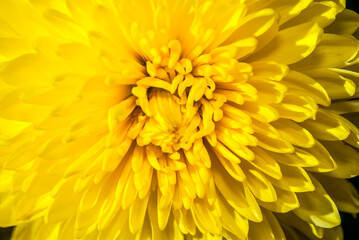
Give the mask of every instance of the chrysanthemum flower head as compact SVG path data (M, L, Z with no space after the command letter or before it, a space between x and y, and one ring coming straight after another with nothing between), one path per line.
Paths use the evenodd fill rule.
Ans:
M346 179L359 174L359 131L352 122L358 122L359 44L353 35L359 26L359 16L345 7L345 1L297 0L142 0L138 1L116 0L0 0L0 227L17 225L12 239L100 239L136 239L143 240L190 239L287 240L318 239L342 239L339 211L359 213L359 195Z

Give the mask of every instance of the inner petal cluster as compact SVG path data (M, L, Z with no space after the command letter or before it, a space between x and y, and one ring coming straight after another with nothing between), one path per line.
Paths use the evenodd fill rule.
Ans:
M144 117L143 126L137 138L137 144L141 146L152 144L160 147L163 152L168 153L175 153L171 156L178 159L178 149L188 150L197 139L201 139L206 136L212 133L215 127L215 122L223 119L223 110L221 109L226 99L216 87L214 78L219 76L222 66L213 63L212 54L206 53L200 47L187 56L183 56L181 43L177 40L171 40L167 46L163 46L159 49L150 49L151 56L144 57L143 61L146 69L145 76L137 81L135 86L132 89L132 94L137 97L136 104L141 110L137 115ZM228 78L228 76L222 76L222 78Z

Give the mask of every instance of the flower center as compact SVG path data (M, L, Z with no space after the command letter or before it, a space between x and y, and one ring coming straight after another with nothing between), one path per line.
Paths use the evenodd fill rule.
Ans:
M158 49L150 49L151 56L146 61L146 76L136 82L136 86L132 89L132 93L137 97L136 103L147 117L147 119L137 138L137 143L141 146L152 144L161 147L162 151L168 153L175 152L182 148L188 150L196 140L211 134L214 130L215 126L214 122L220 120L223 116L223 112L221 108L226 99L223 95L214 93L216 86L212 77L214 73L213 68L210 63L212 59L210 54L204 54L202 49L198 47L187 56L182 56L182 47L179 41L173 39L169 44Z

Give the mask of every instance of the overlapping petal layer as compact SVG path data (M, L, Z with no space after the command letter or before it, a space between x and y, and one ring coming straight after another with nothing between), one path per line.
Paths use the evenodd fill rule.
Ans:
M359 16L345 7L345 1L297 0L254 0L196 1L162 0L154 1L90 0L1 0L0 8L0 227L17 225L13 239L237 239L342 239L339 211L359 213L359 195L346 179L359 175L359 130L353 123L358 122L359 42L353 35L359 26Z

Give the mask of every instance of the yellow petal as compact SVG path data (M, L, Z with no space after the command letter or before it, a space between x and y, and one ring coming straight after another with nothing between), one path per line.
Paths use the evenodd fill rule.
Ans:
M156 239L166 239L167 237L166 231L162 231L159 229L158 222L158 216L156 204L156 196L152 196L156 194L152 194L152 195L149 201L147 210L148 212L149 217L151 225L152 233L152 237Z
M255 158L254 160L249 162L249 163L268 175L276 179L280 179L282 178L282 174L279 166L277 162L277 158L271 156L272 152L274 154L273 152L265 150L259 147L254 147L250 149L255 153ZM284 154L276 154L279 155L286 155Z
M342 228L339 224L339 226L333 228L325 229L324 228L324 232L323 239L334 240L343 240L344 238L344 233Z
M314 166L310 167L306 167L306 170L310 171L319 172L328 172L336 169L337 165L328 151L320 142L316 141L314 146L311 148L301 149L300 155L301 154L308 156L306 157L312 158L316 158L318 162L318 164Z
M27 196L38 197L44 194L48 193L58 184L61 179L59 176L49 175L51 174L47 174L44 172L40 172L42 173L37 173L35 177L33 178L29 187Z
M107 239L114 239L118 237L120 235L121 231L125 231L127 220L128 222L129 213L129 209L125 209L127 210L121 210L117 212L117 213L111 222L111 226L118 226L117 228L109 227L105 229L101 230L98 237L100 238Z
M239 108L232 106L228 104L224 104L222 107L222 109L224 112L224 114L231 118L236 120L242 123L247 125L247 124L251 123L251 118L244 112Z
M24 52L31 53L33 50L30 44L26 40L13 37L8 36L10 37L4 37L0 38L0 49L1 55L11 59L18 57L24 53ZM1 26L1 30L3 30Z
M134 204L130 207L129 218L129 228L132 233L136 233L141 230L142 227L144 223L145 215L147 211L147 206L149 198L149 194L147 194L147 196L143 199L141 199L137 198L134 202Z
M241 106L241 109L245 111L252 117L260 121L265 122L270 122L278 119L279 118L278 113L275 108L271 107L270 105L258 103L251 102L247 102Z
M242 25L235 31L233 33L225 42L226 44L235 42L239 39L245 39L251 37L255 37L257 40L257 50L261 48L271 40L274 38L278 30L278 17L273 9L267 9L260 9L252 13L247 15L243 20Z
M216 16L216 20L219 24L217 26L218 28L216 32L217 37L216 38L211 45L211 47L216 47L229 37L234 31L238 29L239 25L242 23L242 19L245 15L246 11L245 5L240 2L240 0L237 4L237 2L232 4L231 8L230 9L229 7L227 11L221 11L221 13Z
M30 122L38 123L42 121L51 114L51 108L48 106L43 106L32 104L27 103L21 100L20 96L23 90L16 90L11 92L1 99L0 104L0 117L5 119L17 121Z
M328 194L326 193L324 189L316 179L312 177L312 181L315 187L315 191L308 193L298 193L297 196L301 207L293 211L296 215L305 221L313 224L320 227L326 228L330 228L340 225L340 218L338 210L335 204Z
M313 71L306 73L315 80L324 88L328 95L332 100L351 98L355 93L356 91L356 85L353 81L338 74L330 70L324 69L317 69Z
M359 154L357 150L350 146L341 142L333 142L323 141L322 144L328 151L337 165L337 168L325 174L333 177L342 178L351 178L359 175Z
M65 38L72 39L79 39L83 41L85 39L86 35L85 30L73 22L70 16L63 12L54 9L50 9L45 11L44 10L43 16L51 26L52 24L56 31L60 36L61 36Z
M280 135L283 139L284 140L294 145L302 147L308 148L312 147L315 143L315 140L309 131L301 127L293 121L290 120L280 119L270 124L277 129Z
M248 186L255 197L261 201L266 202L273 202L277 200L277 195L275 190L273 186L267 178L257 170L254 168L247 168L245 174L246 172L246 180L244 183Z
M359 195L358 191L353 184L348 181L344 179L338 179L333 177L329 177L317 174L314 175L320 182L330 196L333 200L340 211L352 213L356 213L359 209Z
M241 161L239 157L231 152L226 146L219 142L218 141L214 148L217 153L221 156L229 161L233 162L234 163L240 163Z
M12 238L18 240L24 240L27 238L37 238L39 239L51 237L53 239L58 239L58 235L60 224L45 224L41 218L37 220L29 223L23 224L22 224L16 227L12 235Z
M304 23L306 24L297 25L280 31L275 38L260 51L251 57L250 57L249 61L253 60L264 61L274 61L279 63L288 65L299 61L308 56L315 49L318 42L322 34L322 30L317 24L309 23ZM287 52L291 52L292 53L288 56Z
M159 190L157 190L157 207L158 225L160 230L163 231L166 227L168 223L172 208L172 203L166 204L166 205L161 203L162 199L165 198ZM169 200L172 201L172 199Z
M300 233L291 227L290 227L286 225L282 224L282 228L284 233L287 238L287 239L298 240L308 240L308 238L306 238Z
M359 18L358 14L351 10L347 9L345 9L345 10L338 14L334 23L333 23L326 28L325 31L329 33L342 34L353 34L358 28L359 22Z
M266 152L268 153L270 158L274 159L278 162L286 165L300 167L308 167L317 166L319 165L319 161L318 156L315 156L308 152L299 148L295 148L295 152L288 154L282 154L271 152Z
M134 179L133 172L131 171L124 188L122 195L122 208L125 209L132 205L135 200L137 196L138 192L136 188L134 183Z
M297 122L301 122L309 118L314 118L317 109L317 105L313 99L304 95L297 95L293 92L294 93L288 93L283 99L282 103L276 104L272 104L272 106L275 105L275 109L277 110L279 117L293 120Z
M189 233L192 235L194 235L196 231L196 227L191 211L185 210L186 209L182 209L179 211L173 211L175 218L175 219L179 219L178 221L179 227L182 233L186 234Z
M310 0L300 1L302 0L290 0L285 2L285 3L273 0L268 0L270 1L261 2L255 5L253 9L251 9L255 11L259 9L257 8L272 8L279 12L280 18L281 19L280 23L282 24L299 14L305 9L306 9L311 2Z
M259 223L250 222L250 230L248 235L248 239L251 240L261 239L276 240L285 240L286 238L281 227L281 226L274 215L270 212L266 210L262 210L263 214L263 221Z
M4 214L1 214L0 219L0 226L3 227L7 227L18 224L23 223L23 220L21 219L15 219L13 216L13 211L12 206L14 206L19 200L19 194L18 196L7 194L3 194L3 192L0 196L1 196L1 200L0 209Z
M248 232L249 228L248 220L240 215L229 205L223 197L222 195L219 195L218 200L222 212L221 219L223 222L223 227L234 234L236 236L240 238L244 238L247 237Z
M214 179L216 184L217 188L230 205L240 214L248 219L256 222L261 221L262 217L260 209L254 197L248 188L248 187L234 180L232 177L225 173L225 170L220 165L212 170Z
M350 113L358 111L359 107L359 101L357 100L353 100L349 101L342 101L336 102L332 104L331 103L330 110L337 114L341 114Z
M135 102L135 98L136 97L132 96L111 108L109 112L108 119L110 131L114 129L114 125L118 122L121 122L127 118L132 112L136 106Z
M0 119L0 124L1 128L0 133L0 139L5 140L11 139L12 138L20 134L30 125L29 123L16 121L12 121L1 118Z
M348 128L346 124L342 123L342 121L336 117L336 115L324 110L319 109L316 116L315 120L310 119L305 121L306 122L301 123L301 126L308 130L316 139L330 141L344 140L348 137L350 133L350 129Z
M300 192L304 192L313 191L315 188L309 176L306 171L299 167L295 167L289 166L283 164L279 164L282 172L283 177L279 180L277 180L273 178L268 178L271 182L274 185L282 189L287 191Z
M313 79L302 73L294 71L289 71L289 72L285 77L283 80L285 84L292 93L300 95L305 95L310 97L319 104L326 106L329 106L331 101L327 93L323 87L317 82Z
M296 215L292 212L287 212L289 213L281 214L276 214L277 218L283 226L283 230L287 230L284 232L288 233L287 231L289 230L291 234L289 236L295 235L295 239L307 239L305 240L312 239L315 235L315 238L322 238L324 234L324 229L306 221L301 219Z
M3 80L12 85L26 85L26 79L31 79L36 82L46 84L51 84L56 76L62 72L60 71L64 68L60 64L39 54L27 54L19 57L9 62L6 66L0 73Z
M232 177L238 181L243 181L246 177L243 171L238 163L228 161L226 158L222 157L222 155L218 154L217 155L217 156L220 161L220 162L222 165ZM215 161L214 161L215 163L217 162Z
M334 21L336 19L337 9L337 5L332 2L327 1L323 2L313 2L306 8L296 17L292 19L288 22L282 26L284 28L292 26L301 24L307 22L313 22L317 23L320 27L324 28Z
M258 92L257 94L258 98L257 101L267 104L270 103L277 103L281 102L287 89L285 85L276 82L268 81L254 80L256 81L251 81L251 85L256 88Z
M54 137L44 144L42 146L38 151L39 152L39 156L43 157L45 159L52 160L66 158L70 157L73 155L79 154L83 153L84 150L87 150L88 146L92 146L98 139L97 137L87 138L86 139L82 138L78 140L70 142L71 143L64 143L63 138L63 136L58 136ZM79 152L76 152L76 153L71 150L74 148L78 149Z
M253 152L245 145L250 145L245 141L247 140L245 136L244 135L244 140L241 141L240 137L242 137L240 133L239 133L237 138L237 136L233 136L231 137L228 130L226 134L222 131L220 130L216 131L216 132L218 139L221 145L222 144L225 146L239 157L250 161L253 160L254 156Z
M277 194L277 200L273 202L266 202L258 201L258 202L262 208L263 207L269 210L274 212L285 213L297 208L301 206L300 205L299 202L295 193L291 191L287 191L280 188L275 187L275 190Z
M325 67L339 67L350 61L357 54L358 48L358 43L356 39L350 36L331 34L324 34L322 39L318 45L312 53L308 57L301 61L292 65L293 69L309 69Z
M39 37L40 36L47 35L52 31L49 25L43 18L40 11L38 11L36 7L32 6L30 2L14 1L6 1L8 0L2 2L2 6L0 12L0 14L12 30L23 37L28 39L31 41ZM28 20L25 25L21 19L15 16L22 16L23 18Z
M279 81L281 80L288 74L289 70L287 66L286 65L282 65L274 62L253 62L251 64L253 68L253 78L257 80L270 80Z
M194 220L198 227L202 231L204 230L208 232L218 236L220 234L222 227L221 223L219 221L218 217L214 215L215 210L210 209L209 205L207 204L205 200L195 199L191 211L194 218ZM202 229L200 228L202 225Z
M103 187L103 185L101 184L93 184L95 185L91 185L87 190L86 189L81 199L79 206L79 208L81 211L85 211L90 209L91 208L95 205L99 198L99 196Z
M50 223L54 223L66 220L70 217L76 212L77 206L79 199L77 195L77 197L72 195L64 195L56 197L53 202L49 208L47 215L45 217L45 222Z
M278 137L266 136L262 134L258 133L255 133L254 135L258 140L258 145L263 148L270 151L281 153L290 153L294 151L294 147L288 142L284 141L282 138Z

